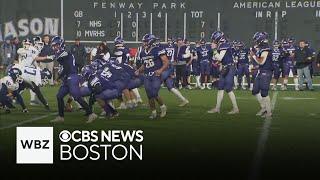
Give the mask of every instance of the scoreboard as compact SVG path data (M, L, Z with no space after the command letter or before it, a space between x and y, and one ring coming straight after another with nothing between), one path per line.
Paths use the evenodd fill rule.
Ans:
M96 43L105 40L111 43L115 37L119 36L123 37L128 44L140 43L144 34L148 33L152 33L164 41L170 36L175 37L186 38L193 42L202 38L206 38L208 42L212 33L217 30L223 31L230 40L238 39L250 44L253 34L257 31L267 31L271 40L294 37L298 40L303 39L309 40L313 46L320 47L320 42L318 37L320 32L320 3L317 1L256 1L210 0L162 0L157 1L153 0L79 0L75 1L61 0L63 11L63 35L67 41L73 41L74 37L80 36L83 42L90 43Z
M144 34L148 33L152 33L163 40L166 40L169 36L176 37L187 38L193 41L200 39L200 37L209 37L212 32L218 28L218 13L217 8L212 8L212 3L210 0L190 1L150 1L146 0L142 1L93 1L81 0L76 3L69 1L64 1L64 21L69 23L64 23L64 29L68 29L64 34L65 37L71 37L80 36L85 42L106 40L111 41L117 36L123 37L127 42L132 43L140 42Z
M63 36L68 43L73 43L76 36L79 36L84 44L88 47L93 47L98 43L102 41L113 42L114 38L118 36L123 37L128 46L136 46L141 40L144 34L151 33L161 38L164 43L169 36L175 37L186 38L193 42L203 38L209 41L212 33L217 30L223 31L229 39L233 40L237 39L245 42L248 46L252 44L252 36L257 31L265 31L270 35L270 40L294 37L298 40L302 39L309 40L312 46L316 49L320 49L320 1L305 0L303 1L269 0L257 0L255 1L245 0L127 0L10 0L0 0L0 42L7 34L18 35L23 38L27 37L32 38L37 35L41 35L48 34L52 36L57 35Z

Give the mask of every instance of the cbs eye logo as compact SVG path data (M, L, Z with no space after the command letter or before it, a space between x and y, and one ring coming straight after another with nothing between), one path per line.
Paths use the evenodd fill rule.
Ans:
M64 130L60 132L59 137L62 142L69 142L71 138L71 133L68 131L66 130Z

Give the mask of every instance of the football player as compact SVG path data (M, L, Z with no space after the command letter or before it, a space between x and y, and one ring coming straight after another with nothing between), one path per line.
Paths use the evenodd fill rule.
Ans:
M138 76L140 72L144 71L145 76L144 85L148 99L149 99L149 105L152 112L149 118L153 119L157 117L157 114L155 104L156 100L159 104L161 109L161 113L160 117L166 117L167 108L164 103L162 98L159 96L159 92L161 85L161 73L169 67L169 61L166 55L166 50L155 47L156 37L151 34L145 34L142 39L144 47L144 51L140 55L144 63L136 72L135 72Z
M209 82L211 71L211 66L212 52L210 47L206 45L206 41L203 37L200 41L200 48L197 49L197 56L199 60L200 64L201 82L201 89L207 88L208 89L212 89L210 88L211 84Z
M232 46L231 51L232 49L232 56L235 64L236 70L238 67L238 54L240 41L238 40L233 40L232 42ZM237 85L239 85L237 75L237 74L236 72L234 79L234 89L238 89L239 86Z
M115 56L118 62L116 63L118 64L129 64L130 56L130 52L129 48L125 47L125 43L123 39L120 37L116 37L114 40L114 44L115 48L113 54L114 58ZM118 99L120 106L116 109L126 109L127 107L123 100L122 96ZM132 107L132 103L130 98L129 91L125 91L126 94L125 94L127 102L128 107Z
M238 81L239 85L238 88L239 90L241 86L243 88L241 89L246 89L242 83L242 80L244 75L246 76L246 80L248 84L248 90L250 87L250 81L249 64L249 49L245 48L245 46L244 42L241 41L238 45L239 48L237 53L238 59Z
M121 94L122 92L115 88L111 82L109 80L111 72L107 69L105 69L101 71L95 72L95 71L94 67L90 65L87 65L82 68L81 73L82 76L84 80L88 82L88 87L81 87L81 96L87 96L91 95L90 102L91 100L90 105L93 105L94 101L96 101L99 103L106 113L106 116L110 118L115 117L113 116L118 116L118 113L109 103L110 100L118 98Z
M177 47L173 38L174 37L168 37L167 42L168 43L163 46L166 52L166 55L169 61L169 68L171 71L171 75L173 79L174 82L175 80L175 72L174 59L175 51L176 47Z
M57 94L58 108L59 112L59 116L57 117L53 120L50 121L53 122L63 122L64 120L64 102L63 98L68 94L70 94L74 99L74 100L78 102L86 112L87 115L89 115L88 118L87 123L91 123L97 118L97 114L93 113L88 104L81 98L80 93L79 83L80 81L75 64L75 60L72 54L66 52L65 49L65 43L64 39L58 36L55 36L52 40L51 46L52 46L54 50L56 55L55 55L58 62L63 68L63 69L59 77L63 79L63 82Z
M53 59L54 57L55 56L38 57L43 46L42 38L38 36L34 38L34 42L35 46L33 46L31 40L27 38L23 42L23 48L19 48L18 51L19 57L19 64L14 65L14 67L19 68L22 72L22 77L28 85L30 89L30 105L35 105L39 104L36 100L35 98L36 94L38 98L45 107L45 108L49 110L49 108L48 104L41 93L39 87L41 85L41 77L40 68L36 62L36 60L40 61L42 60L49 59Z
M224 91L225 89L229 96L233 106L233 109L227 114L235 114L239 113L239 109L237 104L235 95L233 91L234 77L236 73L236 70L232 55L232 50L230 44L229 44L224 36L224 33L220 31L217 31L213 33L211 37L213 41L212 45L213 53L214 57L220 62L222 66L220 79L218 85L217 102L216 107L208 111L208 113L220 113L220 109L222 100L224 95Z
M253 40L256 45L259 49L259 50L255 52L253 51L250 52L250 56L259 64L259 71L257 76L254 82L253 87L252 93L257 99L260 104L261 108L261 110L255 115L259 116L268 118L272 116L272 112L271 101L269 96L268 93L270 86L270 82L272 78L273 71L273 67L272 54L270 49L268 46L268 34L265 32L258 32L253 36Z
M21 82L23 81L21 77L21 71L17 68L10 68L12 69L8 70L8 75L0 79L0 100L1 106L3 106L6 111L6 113L10 113L10 107L14 107L12 105L12 101L10 95L8 97L8 94L12 94L16 99L18 103L22 108L24 113L28 113L29 112L27 109L21 96L19 93L19 82Z
M271 52L272 53L273 69L274 67L273 77L274 81L273 83L272 90L277 90L277 85L281 72L282 74L283 64L283 51L281 47L280 46L280 41L276 40L274 40L273 43L273 48Z
M294 47L294 42L295 42L294 38L289 38L288 40L284 39L282 41L282 47L284 52L284 56L283 73L284 77L282 90L287 90L288 76L289 78L290 71L291 71L294 77L295 90L299 90L299 86L298 82L297 71L294 65L294 53L296 49L295 45Z
M116 37L114 40L114 44L115 48L113 54L114 57L116 57L119 64L124 64L122 63L128 64L129 62L130 56L130 52L129 48L125 47L125 43L123 39L120 37Z

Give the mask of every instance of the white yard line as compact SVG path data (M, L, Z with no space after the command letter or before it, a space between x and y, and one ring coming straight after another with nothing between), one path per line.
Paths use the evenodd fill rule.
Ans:
M0 126L0 130L2 130L18 126L23 125L23 124L37 121L43 119L52 115L57 115L57 113L52 113L50 114L41 116L28 120L17 123L12 124L7 126L1 127Z
M269 130L271 126L272 119L271 118L269 119L265 119L264 122L260 135L258 143L256 152L254 158L251 175L250 179L257 180L255 179L259 179L259 177L261 169L263 157L265 150L265 148L269 133ZM272 110L274 110L276 103L278 93L277 91L273 93L272 102Z

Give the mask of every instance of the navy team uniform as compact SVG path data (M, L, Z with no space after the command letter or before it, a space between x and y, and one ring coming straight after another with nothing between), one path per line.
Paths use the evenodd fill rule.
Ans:
M206 46L202 46L197 49L197 56L200 63L200 72L202 77L210 75L211 67L212 52L210 47Z
M273 68L272 53L270 53L271 51L267 45L265 45L259 49L256 54L258 54L256 56L260 58L263 52L268 52L268 55L264 64L260 65L259 66L259 70L257 76L254 81L252 93L254 95L261 93L262 98L263 97L267 97L270 86L271 78L272 80Z
M296 47L294 46L287 46L283 48L283 50L286 55L284 59L283 66L283 72L284 76L288 76L290 72L290 70L292 71L293 75L297 75L297 71L295 67L294 66L294 57L289 57L290 52L291 53L294 53L296 49Z
M230 45L227 42L220 44L217 50L219 54L222 50L226 50L226 52L222 60L221 61L223 67L222 68L220 79L218 85L218 90L226 90L227 93L231 92L234 83L234 79L233 79L236 73L236 69L233 61L232 52Z
M165 55L166 51L163 49L157 47L153 47L150 52L142 51L140 55L142 60L143 60L145 68L144 71L145 76L144 85L147 95L149 99L158 97L159 89L160 91L161 81L161 77L155 74L154 72L162 67L163 63L160 57L161 55Z
M168 66L168 68L162 72L160 76L161 76L161 82L163 82L165 86L166 86L169 91L173 88L174 88L174 84L171 74L172 76L172 69L171 71L170 66ZM163 61L162 64L163 66Z
M59 111L59 115L60 117L64 117L64 103L63 98L68 94L70 94L74 99L74 100L78 102L86 112L88 114L92 114L92 110L90 109L88 105L81 97L80 89L79 86L80 78L77 73L77 68L75 64L75 60L72 54L68 53L64 51L57 59L58 63L62 66L63 69L60 75L60 76L63 80L63 82L58 92L57 97Z
M250 50L246 48L244 49L240 49L237 51L238 61L238 79L239 87L241 87L242 78L245 74L248 85L248 88L250 88L250 81L249 64L249 57L248 59L249 52Z
M96 98L98 98L102 99L106 101L117 98L118 97L121 95L121 92L120 92L112 85L108 79L109 75L107 75L102 71L97 74L91 74L88 79L88 88L91 93L92 91L92 96L90 99L90 105L92 106L94 103ZM107 102L106 104L101 107L109 114L112 113L112 114L116 114L117 113Z
M129 62L130 56L130 52L129 48L125 47L117 47L114 52L113 55L113 56L117 58L117 60L119 63L120 64L128 64Z
M140 73L137 77L135 74L135 71L133 67L127 64L120 64L120 66L125 72L129 74L130 78L129 84L127 86L128 89L131 90L135 88L137 88L141 87L144 83L144 76L141 74Z
M122 91L119 91L115 85L110 81L110 72L108 71L99 71L95 76L91 76L88 81L88 88L93 92L95 92L95 86L99 83L101 86L101 92L96 92L95 98L100 98L104 100L110 100L118 98L122 93Z
M251 57L250 61L253 68L251 72L251 82L252 84L257 76L259 67L259 66L257 62L252 58ZM260 49L253 47L252 48L251 46L250 51L253 51L255 53Z
M111 83L121 92L126 89L127 89L127 87L130 82L131 78L130 76L124 69L117 65L116 64L106 63L99 72L100 73L106 77L108 77Z
M174 64L173 66L174 58L175 50L177 45L173 44L166 44L168 45L164 45L163 48L165 49L167 57L169 61L169 67L168 67L172 75L174 74Z
M279 79L281 72L282 74L283 64L283 52L282 48L278 47L280 48L273 48L271 52L272 56L273 66L273 75L274 79Z
M141 46L140 45L137 49L137 51L135 57L135 61L136 69L139 69L143 63L140 57L140 53L142 52L144 48Z

